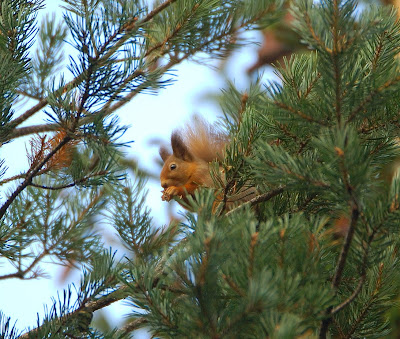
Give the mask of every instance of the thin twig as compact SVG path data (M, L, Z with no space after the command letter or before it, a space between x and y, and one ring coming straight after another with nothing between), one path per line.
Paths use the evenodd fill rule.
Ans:
M84 177L71 183L63 185L57 186L49 186L32 183L28 184L33 187L45 189L50 190L59 190L67 188L70 188L82 183L86 182L89 179L93 177L100 176L107 174L107 171L100 171Z
M358 284L356 288L350 296L340 304L333 308L331 310L330 314L333 315L340 311L348 305L357 297L361 290L365 282L366 278L366 274L364 273L361 277Z
M239 286L228 276L224 274L222 274L222 277L227 283L231 288L231 289L235 291L239 296L243 297L247 294L245 292L241 290Z
M360 323L367 313L368 310L375 299L382 284L383 264L382 262L379 267L379 271L376 283L375 288L370 297L368 302L363 309L356 320L353 324L352 328L350 330L344 338L348 339L352 338L354 332L357 328L357 327Z
M41 185L33 183L32 183L28 185L37 188L45 189L50 190L59 190L72 187L76 185L78 183L74 182L69 184L58 186L51 186Z
M361 271L360 273L361 277L357 286L353 293L343 302L331 310L331 314L334 314L338 312L352 302L357 296L361 290L366 279L366 274L368 259L369 250L372 242L373 241L378 230L378 228L374 229L373 230L373 231L369 237L367 243L365 247L362 265L361 266Z
M0 182L0 186L1 186L7 183L15 180L27 178L26 177L28 173L29 172L24 173L7 178L1 181ZM39 175L44 173L49 170L48 169L44 169L44 170L38 172L37 175Z

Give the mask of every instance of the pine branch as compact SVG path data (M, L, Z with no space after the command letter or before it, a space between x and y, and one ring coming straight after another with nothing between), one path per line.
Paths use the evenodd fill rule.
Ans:
M119 87L108 101L98 113L88 115L84 118L80 119L79 126L85 125L94 121L100 117L105 118L127 103L148 86L145 81L136 88L113 105L111 105L128 84L136 78L143 75L145 70L138 69L121 83ZM13 128L8 135L6 141L32 134L59 130L60 125L56 123L52 124L46 124L15 128L23 122L46 106L48 103L48 97L39 101L40 102L10 123ZM173 67L217 42L229 36L235 36L238 31L258 20L259 18L273 10L274 6L267 8L262 14L233 28L229 31L225 31L200 45L179 57L174 57L164 66L158 69L159 74L164 74ZM133 20L131 24L125 26L114 34L108 40L102 47L99 53L103 52L114 40L117 36L125 31L132 31L135 27L147 22L177 0L168 0L161 4L152 11L143 19L139 21ZM115 44L104 56L95 58L91 61L101 64L112 56L115 51L116 51L131 37L126 32ZM86 69L81 74L64 86L55 92L56 96L71 90L79 85L84 79ZM292 110L304 118L314 120L298 111ZM221 46L219 45L209 50L209 52L220 50ZM172 50L167 49L158 56L158 59ZM175 30L168 39L172 39L180 30ZM151 48L145 55L149 55L155 48ZM323 122L313 121L323 125ZM162 48L162 44L156 47Z
M42 99L34 106L26 111L20 116L10 122L10 126L14 129L35 114L45 107L48 103L48 97L43 99ZM55 96L59 96L76 87L84 80L85 73L83 72L82 74L55 91L54 94ZM6 141L13 139L9 137ZM10 132L11 136L12 136L12 132Z
M2 206L0 209L0 219L2 219L8 208L17 197L26 187L32 183L32 179L37 175L43 167L52 157L54 155L64 146L73 139L67 135L61 141L39 164L29 172L25 179L12 194Z
M53 322L58 323L60 327L64 327L75 319L79 319L82 315L84 313L92 314L94 312L108 306L117 301L124 299L126 296L127 286L121 286L116 290L112 292L107 295L103 296L96 300L84 302L74 311L66 315L59 318L53 320ZM32 338L39 333L42 327L41 326L21 335L19 338L24 339Z
M18 187L13 193L7 200L0 209L0 219L2 218L11 204L17 197L27 186L31 184L33 179L39 172L46 163L64 146L70 141L72 140L72 137L67 134L60 142L36 167L31 170L26 178ZM80 106L77 111L77 116L73 117L71 127L71 131L75 131L79 123L79 119L82 112L85 104L89 97L89 87L90 79L92 75L92 64L90 64L88 70L84 75L86 82L85 90L83 94L81 99Z
M138 26L143 24L149 21L166 8L177 0L167 0L155 8L144 18L138 22L134 17L131 23L122 27L111 36L103 45L100 52L104 52L117 36L125 31L126 32L103 57L98 56L91 61L101 64L108 60L131 36L128 33ZM48 103L48 97L41 100L34 106L17 118L10 122L10 127L14 129L45 107ZM62 87L55 91L54 95L58 96L78 86L85 78L87 70L83 70L77 77ZM30 133L26 133L29 130L25 129L23 134L17 132L16 137L33 133L38 133L33 129ZM9 136L6 141L15 138L13 130L11 131Z
M162 318L164 323L168 326L172 328L174 325L169 318L165 313L161 307L155 303L154 303L147 290L140 284L136 284L135 286L138 290L144 296L148 303L152 308L156 309L158 314L161 315Z
M242 290L241 290L239 286L228 276L224 274L222 274L222 278L226 281L230 288L238 294L239 296L243 297L247 294Z
M255 247L257 244L259 234L260 233L256 232L251 235L251 239L249 251L249 256L248 263L249 261L248 268L247 276L249 279L253 278L254 262L254 251Z
M80 126L91 123L100 117L105 118L126 104L147 87L147 83L145 82L141 84L128 94L118 100L116 103L112 104L113 100L108 100L106 104L100 109L98 113L92 114L80 119L78 125ZM46 124L36 125L18 128L11 132L10 133L7 140L11 140L28 135L38 133L56 131L60 129L60 125L56 123L52 124ZM192 51L192 53L182 55L181 57L170 60L166 65L159 69L160 73L164 74L170 69L185 60L189 58L194 54L202 50L202 46ZM139 70L130 77L131 81L142 74ZM120 90L124 89L120 86Z
M305 98L309 97L308 96L311 92L311 91L314 87L314 86L321 77L322 75L319 71L314 79L313 78L306 90L303 97Z
M359 281L356 288L350 296L344 301L340 304L333 308L330 312L331 315L333 315L337 313L347 306L357 297L360 292L361 291L366 279L366 273L364 272ZM366 269L364 268L363 268L364 270Z
M0 280L10 279L11 278L26 279L30 279L37 278L37 273L33 272L33 275L27 278L26 277L27 274L33 271L33 269L39 264L41 260L47 256L55 254L53 250L62 242L66 239L61 236L57 241L53 241L50 246L47 246L47 242L46 238L42 241L44 248L41 253L35 256L35 258L29 266L22 270L20 266L17 272L4 275L0 276ZM104 189L97 194L93 197L87 207L83 209L76 219L70 223L69 227L65 231L66 235L80 223L85 217L91 209L95 206L105 193ZM48 227L45 223L44 230ZM6 241L6 238L3 238L2 241ZM23 228L18 225L19 229ZM46 188L45 186L40 188Z
M360 279L358 284L356 288L352 294L344 301L340 304L332 309L331 312L332 315L338 312L348 305L357 297L363 286L365 282L366 278L366 272L368 264L368 256L370 248L371 245L373 241L378 230L378 228L375 228L369 237L364 249L364 254L360 272Z
M40 188L48 190L59 190L67 188L70 188L75 186L86 182L90 179L97 176L103 176L108 173L105 171L101 171L89 175L82 178L71 183L63 185L57 186L51 186L41 185L33 183L30 184L30 186L38 188Z

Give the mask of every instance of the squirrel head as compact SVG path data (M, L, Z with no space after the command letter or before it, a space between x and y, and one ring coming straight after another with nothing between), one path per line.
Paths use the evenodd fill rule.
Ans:
M164 147L160 147L160 155L164 163L160 176L161 185L163 188L167 188L171 186L180 186L185 184L190 181L190 179L194 171L194 157L184 143L180 135L176 132L171 135L171 144L173 152L172 154Z

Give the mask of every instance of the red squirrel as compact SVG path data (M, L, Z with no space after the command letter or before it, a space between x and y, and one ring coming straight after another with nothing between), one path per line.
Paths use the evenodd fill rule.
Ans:
M164 188L162 198L163 201L169 201L174 197L179 197L188 202L185 198L187 194L193 195L195 190L200 186L207 187L213 187L213 181L210 174L209 164L215 160L222 160L225 147L229 140L228 135L220 131L200 118L196 117L191 125L188 124L184 129L173 132L171 138L172 154L164 147L160 147L160 155L164 163L160 176L161 186Z
M164 188L162 196L162 201L169 201L175 197L181 198L184 202L188 203L187 196L189 195L193 196L195 191L199 187L216 187L211 176L209 166L211 162L215 161L222 162L224 156L225 148L229 141L228 135L214 127L200 118L195 118L193 123L187 125L184 129L173 132L171 138L172 154L164 147L160 147L160 155L164 163L160 176L161 186ZM256 196L256 188L246 185L229 197L226 202L225 210L229 210L239 203L247 201ZM221 193L216 196L215 209L219 202L222 202ZM224 179L224 173L220 170L221 178Z

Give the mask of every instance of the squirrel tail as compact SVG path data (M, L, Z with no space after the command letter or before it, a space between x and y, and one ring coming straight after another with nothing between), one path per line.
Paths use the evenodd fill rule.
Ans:
M224 150L226 145L229 141L228 135L214 125L197 116L195 116L192 123L186 125L184 129L180 133L183 137L188 148L194 156L207 162L211 162L215 160L222 160L224 156Z

